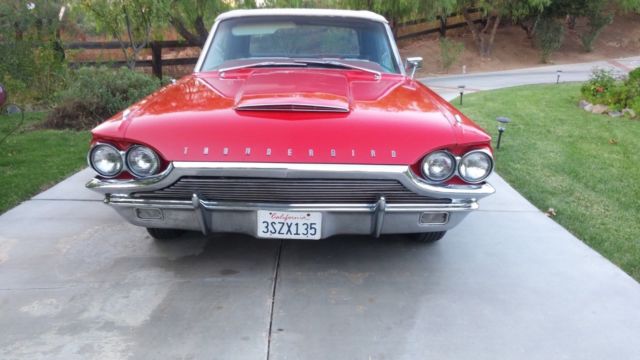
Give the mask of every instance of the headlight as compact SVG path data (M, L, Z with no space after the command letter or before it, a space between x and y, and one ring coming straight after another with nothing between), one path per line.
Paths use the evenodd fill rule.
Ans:
M107 177L115 177L123 170L123 160L120 151L111 145L105 144L98 144L92 148L89 154L89 162L92 168L101 175Z
M126 157L127 166L130 172L139 177L144 177L156 174L160 166L160 160L154 151L144 146L134 146L128 150Z
M430 181L439 182L445 181L453 175L455 170L455 158L450 153L443 151L436 151L426 156L422 163L422 171L424 176Z
M471 183L476 183L480 182L489 176L493 168L493 161L490 155L483 151L476 150L467 153L461 159L458 171L461 178L465 181Z

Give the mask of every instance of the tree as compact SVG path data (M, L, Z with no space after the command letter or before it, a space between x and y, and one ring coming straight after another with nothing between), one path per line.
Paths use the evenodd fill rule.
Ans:
M423 1L415 0L347 0L343 1L338 1L338 3L342 3L344 8L359 10L369 10L383 15L389 22L389 24L394 34L397 35L397 30L400 23L407 20L413 20L422 16L425 11L433 12L431 7L427 6L422 6ZM431 1L440 1L438 0L428 0Z
M462 14L468 27L471 31L475 42L482 57L490 57L497 30L501 22L505 17L516 21L527 16L532 13L540 12L549 4L551 0L481 0L477 1L469 0L458 0L458 9ZM471 9L481 9L483 16L483 21L477 24L472 20L471 13Z
M593 50L593 44L603 29L613 21L613 9L616 8L628 11L640 10L640 0L554 0L545 8L543 13L538 15L538 18L542 17L553 19L568 19L568 25L570 29L574 29L577 18L583 18L587 20L587 28L579 34L585 51L589 52ZM535 25L532 32L536 32Z
M27 40L44 41L59 37L59 30L61 23L59 15L64 3L59 1L43 1L43 0L27 2L18 0L5 0L0 3L0 40L23 40L26 36Z
M541 60L544 64L549 62L550 55L560 47L564 38L564 26L554 18L544 16L538 22L536 26L535 39L536 45L540 50Z
M256 8L255 0L239 0L230 2L219 0L164 0L168 2L161 6L165 9L166 17L170 23L182 38L186 40L190 45L202 47L208 36L210 27L215 19L218 15L233 8Z
M120 44L124 56L130 69L134 69L139 53L148 45L155 25L162 25L165 19L165 13L159 3L153 0L81 0L81 5L93 18L99 31L105 31L115 38Z

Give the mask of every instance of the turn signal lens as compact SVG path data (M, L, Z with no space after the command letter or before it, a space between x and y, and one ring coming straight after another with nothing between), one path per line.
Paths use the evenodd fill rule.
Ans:
M471 183L477 183L482 181L490 175L493 168L493 158L485 151L476 150L467 153L461 159L458 170L460 177L465 181Z
M424 177L433 182L441 182L447 180L454 174L456 166L454 156L445 151L436 151L426 156L422 163L422 170Z
M92 168L101 175L105 177L115 177L123 170L123 160L120 151L111 145L107 144L98 144L92 148L89 154L89 163Z
M159 158L155 152L149 148L142 146L134 146L128 150L126 157L127 166L130 172L136 176L141 177L147 177L156 174L160 166L160 162Z

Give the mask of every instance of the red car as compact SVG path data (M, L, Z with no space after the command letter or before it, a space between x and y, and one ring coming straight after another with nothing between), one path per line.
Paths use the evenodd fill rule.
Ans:
M494 169L489 135L412 76L420 59L411 57L404 67L386 19L369 11L260 9L231 11L218 16L193 73L160 90L95 128L87 161L98 174L86 186L105 195L105 201L131 223L145 227L155 239L177 237L185 230L244 233L261 238L300 239L319 239L338 234L403 234L424 241L436 241L478 206L477 200L495 191L485 180Z

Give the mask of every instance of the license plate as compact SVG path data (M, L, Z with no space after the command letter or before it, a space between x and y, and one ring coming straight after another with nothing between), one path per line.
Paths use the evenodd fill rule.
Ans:
M321 235L322 214L318 212L289 212L265 210L258 210L257 215L257 236L263 238L294 239L308 239L313 240L320 239Z

